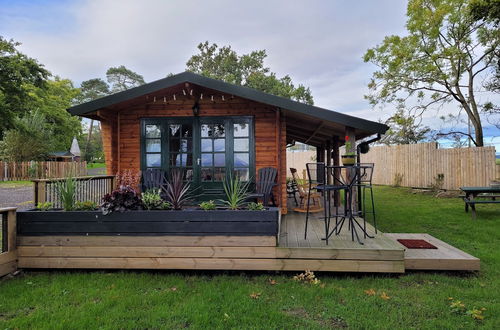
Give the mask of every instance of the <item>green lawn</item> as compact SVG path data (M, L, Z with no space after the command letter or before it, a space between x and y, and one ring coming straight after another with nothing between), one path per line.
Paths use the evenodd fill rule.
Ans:
M0 181L0 188L14 188L18 187L34 185L32 181Z
M87 163L87 169L98 168L105 168L106 166L106 164L104 163Z
M356 329L380 328L455 329L482 327L492 329L500 325L500 207L492 205L478 206L478 220L474 223L463 210L463 202L457 198L439 199L425 195L413 194L402 188L376 187L376 200L381 230L388 232L426 232L482 259L482 271L477 273L431 272L413 272L402 275L316 273L321 282L317 285L298 283L291 279L295 273L253 272L144 272L135 271L32 272L0 282L0 328L183 328L302 328L315 329L337 327L348 327ZM486 308L482 322L474 319L465 312L474 309ZM449 304L458 299L466 306L453 309Z

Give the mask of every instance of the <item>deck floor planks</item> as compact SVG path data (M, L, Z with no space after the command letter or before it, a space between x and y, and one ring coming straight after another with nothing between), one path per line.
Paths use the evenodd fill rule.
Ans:
M428 234L423 234L415 233L411 234L407 233L391 233L386 235L394 240L398 244L397 239L422 239L427 241L437 247L439 249L409 249L405 248L405 268L415 270L458 270L473 271L480 270L480 260L477 258L446 243Z

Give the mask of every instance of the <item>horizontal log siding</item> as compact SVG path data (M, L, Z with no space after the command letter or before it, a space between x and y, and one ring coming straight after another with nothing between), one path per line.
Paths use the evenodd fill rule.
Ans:
M102 136L108 174L114 174L118 171L127 169L140 170L140 119L154 117L191 117L194 100L187 97L177 96L177 101L171 101L164 103L162 99L152 102L133 106L119 110L110 110L121 112L117 118L112 118L102 123ZM277 202L283 205L282 212L286 214L286 180L283 171L286 167L286 126L282 122L281 129L281 146L276 144L276 109L270 106L238 98L225 97L225 101L220 100L213 102L207 97L200 101L200 116L253 116L255 128L255 157L256 173L262 167L273 167L278 168L278 179L280 180L281 194L276 189ZM280 170L276 155L282 151L282 162ZM119 149L114 150L113 141L119 142Z

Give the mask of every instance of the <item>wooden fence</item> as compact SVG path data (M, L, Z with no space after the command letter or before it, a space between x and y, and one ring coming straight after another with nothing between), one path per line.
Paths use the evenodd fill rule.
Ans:
M75 177L77 183L76 185L75 200L80 202L89 201L100 204L104 195L111 192L115 186L115 176L104 175L100 176ZM58 183L65 180L60 178L58 179L37 179L33 180L34 184L34 205L36 206L38 203L51 202L54 208L61 208L62 206L59 195L58 188Z
M361 156L361 162L375 163L373 183L377 184L390 185L394 184L396 175L402 175L401 185L408 187L428 187L435 182L438 174L444 174L444 189L456 190L463 186L487 186L496 178L495 147L439 149L437 143L423 143L421 144L372 147L368 153Z
M55 178L60 178L70 174L74 176L82 176L87 174L87 164L85 161L81 162L65 162L43 161L11 162L6 162L0 161L0 181L11 181L36 179Z

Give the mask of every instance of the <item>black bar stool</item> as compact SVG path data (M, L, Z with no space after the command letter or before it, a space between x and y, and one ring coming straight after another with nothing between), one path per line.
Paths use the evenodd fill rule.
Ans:
M365 232L366 230L366 215L371 213L375 232L377 234L377 228L375 207L373 193L373 189L372 182L374 167L374 163L360 163L359 166L358 182L354 185L361 189L362 201L362 216L364 220ZM371 206L372 206L370 211L367 211L366 206L366 190L369 189L370 193Z
M307 232L309 216L310 197L313 189L317 191L317 192L322 193L323 199L324 218L325 226L325 238L326 244L328 244L330 221L332 216L331 211L331 191L337 191L346 190L348 187L344 185L331 185L327 184L327 168L323 162L316 163L307 163L306 166L309 184L307 193L308 197L307 204L306 217L305 232L304 239L307 239ZM343 216L338 213L338 207L336 207L335 220L336 218L336 228L338 224L338 217Z

